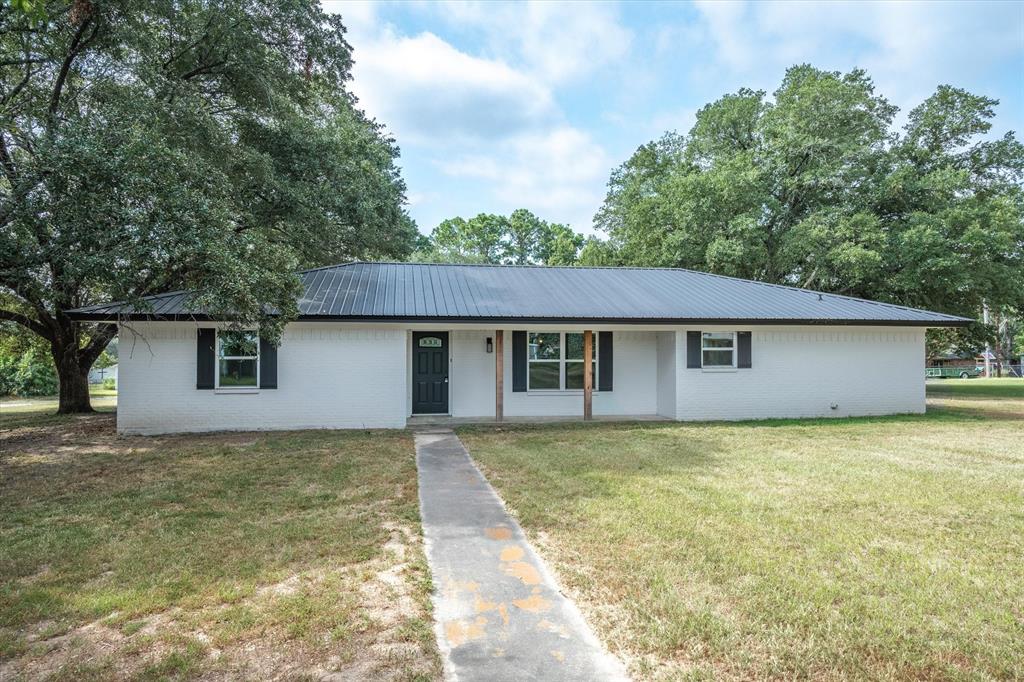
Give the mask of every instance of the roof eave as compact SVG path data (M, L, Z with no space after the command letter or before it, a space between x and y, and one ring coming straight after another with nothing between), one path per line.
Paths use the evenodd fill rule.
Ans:
M349 316L327 315L299 315L295 321L306 322L370 322L405 323L443 322L454 323L485 323L506 322L516 324L547 324L558 323L581 324L654 325L672 326L705 324L712 325L787 326L882 326L905 327L966 327L975 321L967 318L954 318L946 320L849 319L808 318L634 318L612 317L565 317L451 316ZM148 313L136 313L118 314L68 311L67 315L71 320L93 322L150 321L173 322L214 322L222 320L203 314L179 314L163 315Z

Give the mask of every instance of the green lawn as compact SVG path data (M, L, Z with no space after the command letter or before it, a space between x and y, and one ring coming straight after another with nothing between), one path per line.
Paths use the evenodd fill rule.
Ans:
M612 651L622 656L639 679L1021 679L1024 675L1024 381L953 380L929 385L929 415L866 419L782 421L716 424L559 425L460 429L461 437Z
M224 434L154 438L119 438L114 435L112 415L67 416L4 411L0 431L0 679L189 679L202 677L315 679L335 671L344 679L437 679L441 673L430 618L430 580L421 548L413 444L409 435L399 432L327 432Z
M0 429L5 426L5 417L11 417L15 415L23 415L55 413L58 407L58 400L57 396L33 397L0 396ZM113 389L106 389L98 385L90 385L91 405L98 411L109 411L115 409L117 404L117 391Z
M927 392L930 398L949 396L991 398L1024 399L1024 379L1004 377L987 379L983 378L965 379L936 379L927 381Z

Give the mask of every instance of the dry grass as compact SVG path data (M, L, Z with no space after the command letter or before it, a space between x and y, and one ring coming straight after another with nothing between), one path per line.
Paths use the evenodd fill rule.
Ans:
M712 424L572 425L461 429L461 437L613 651L625 658L638 679L1016 679L1024 678L1024 459L1024 381L1013 385L973 380L939 387L926 416L826 421L789 421Z
M3 410L0 424L0 679L437 679L441 673L430 621L429 577L421 547L412 441L401 432L225 434L155 438L116 438L111 415L68 417Z

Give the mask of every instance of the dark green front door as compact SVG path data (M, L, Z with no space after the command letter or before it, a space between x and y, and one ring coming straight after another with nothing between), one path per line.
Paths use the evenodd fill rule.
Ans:
M445 414L449 413L448 398L448 332L413 332L413 401L412 410L414 414Z

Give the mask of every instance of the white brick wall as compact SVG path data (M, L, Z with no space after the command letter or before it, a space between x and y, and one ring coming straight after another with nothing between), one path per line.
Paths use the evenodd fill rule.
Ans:
M686 328L662 331L614 330L614 391L594 394L594 415L663 415L683 420L730 420L781 417L844 416L923 412L925 405L923 371L924 329L865 327L748 327L752 332L752 369L721 372L686 368ZM296 323L288 325L278 355L278 388L247 395L196 389L196 323L137 323L120 330L118 431L148 434L184 431L326 428L403 428L410 410L410 331L395 326L374 328L332 323ZM450 408L455 417L492 417L494 408L494 355L485 353L485 340L494 330L452 330L450 337L451 377ZM559 393L512 393L512 332L505 329L505 414L509 416L570 416L582 414L582 395L579 391Z
M330 323L297 323L288 325L278 352L278 389L260 391L255 394L234 394L196 389L196 331L198 323L136 323L120 329L119 394L117 419L119 432L149 434L183 431L395 427L405 427L406 363L406 331L399 329L358 329Z
M676 354L676 332L672 331L657 332L657 414L671 419L676 418L676 391L677 377Z
M450 383L450 412L455 417L493 416L495 407L495 354L486 352L486 338L491 336L492 342L496 332L483 330L455 330L450 333L450 358L451 362ZM510 346L511 333L505 333L505 347ZM510 390L510 384L506 384L506 390Z
M676 388L676 417L682 420L731 420L794 417L832 417L925 412L924 359L924 329L915 328L876 327L748 327L752 332L752 368L725 372L686 368L686 330L676 331L676 359L679 377ZM728 330L718 326L703 331Z

